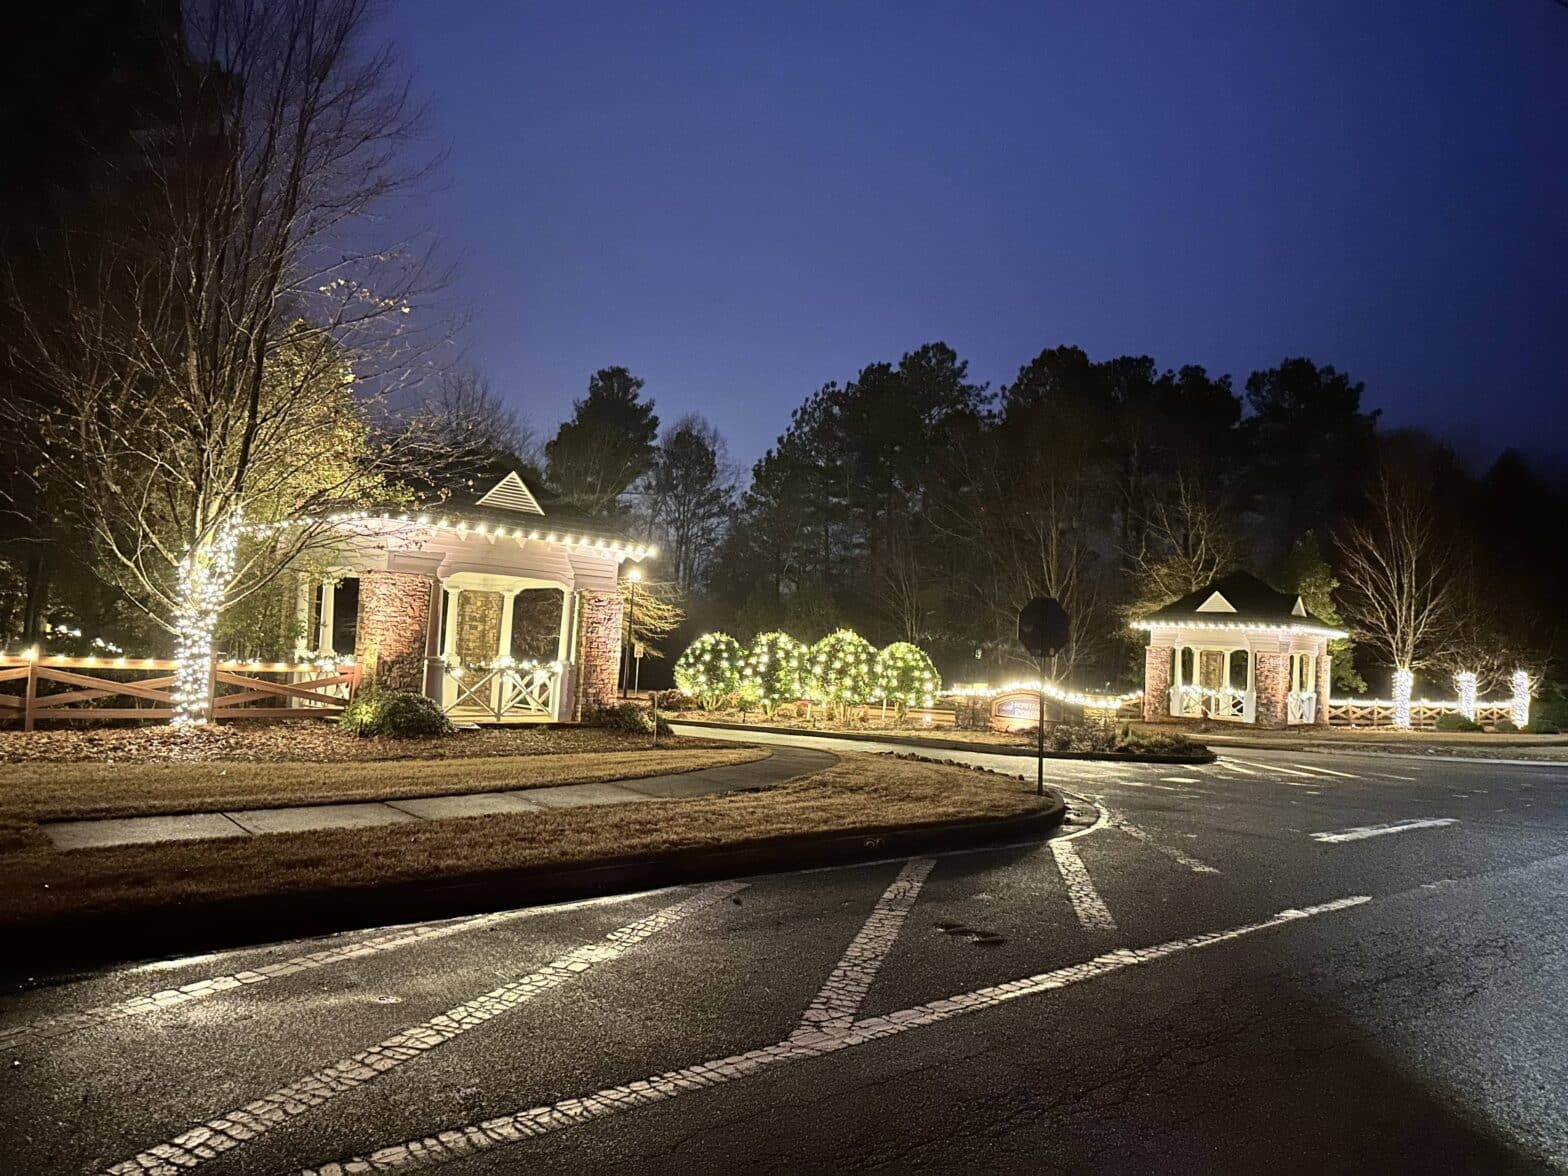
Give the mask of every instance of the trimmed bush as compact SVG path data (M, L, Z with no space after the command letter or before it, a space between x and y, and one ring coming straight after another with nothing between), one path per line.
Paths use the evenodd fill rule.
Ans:
M633 702L625 702L600 708L585 715L584 720L586 724L624 733L652 735L654 730L651 710ZM660 736L673 734L662 714L659 718L659 732Z
M908 642L896 642L887 646L876 655L874 668L875 698L894 703L900 718L910 706L930 706L940 685L940 679L931 660L923 650Z
M802 699L805 694L804 674L807 651L803 645L781 630L757 635L746 656L742 673L741 694L744 699L759 705L767 716L772 717L780 705Z
M851 630L841 629L828 635L813 646L807 663L806 682L807 696L813 701L827 705L838 718L843 718L848 707L870 701L874 698L876 650L869 642Z
M452 734L456 730L435 701L414 691L389 690L363 690L356 695L340 716L339 725L342 730L366 736L389 736L399 738L433 738Z
M1440 732L1479 732L1484 729L1481 724L1470 719L1456 712L1445 711L1437 716L1435 723L1435 729Z
M1561 729L1556 723L1546 720L1530 722L1524 729L1525 733L1540 735L1556 735L1561 733Z
M1492 727L1493 732L1498 733L1518 733L1520 728L1509 719L1500 719L1495 721Z
M698 699L705 710L716 710L740 690L744 658L742 648L736 640L724 633L709 633L698 638L682 653L674 668L675 683L681 691Z

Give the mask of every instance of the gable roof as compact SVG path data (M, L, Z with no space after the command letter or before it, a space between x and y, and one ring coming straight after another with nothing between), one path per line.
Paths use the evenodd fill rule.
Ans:
M636 542L625 530L564 503L544 486L535 471L503 454L494 458L449 471L420 495L419 508L474 522L500 524L509 528L528 524L528 519L539 518L548 523L550 530L575 532L626 543Z
M1148 629L1156 625L1209 624L1215 623L1317 630L1336 636L1341 632L1310 613L1298 594L1280 592L1250 573L1239 571L1229 574L1139 619L1134 626Z

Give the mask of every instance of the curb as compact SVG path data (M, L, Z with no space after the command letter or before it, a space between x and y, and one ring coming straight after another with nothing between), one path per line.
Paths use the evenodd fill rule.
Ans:
M733 724L673 718L668 719L672 725L703 729L842 740L1013 756L1037 758L1037 750L1013 744L997 744L926 737L803 730L751 724ZM1165 764L1197 764L1214 762L1217 757L1213 750L1205 748L1201 754L1104 752L1044 752L1045 759Z
M128 912L101 912L15 924L4 930L16 945L12 964L0 965L0 977L34 977L51 969L82 968L205 951L238 949L282 940L441 919L716 880L862 862L1043 838L1066 818L1065 800L1050 789L1043 809L1014 816L910 826L870 827L852 832L766 839L748 844L607 861L575 867L499 871L372 887L329 889Z

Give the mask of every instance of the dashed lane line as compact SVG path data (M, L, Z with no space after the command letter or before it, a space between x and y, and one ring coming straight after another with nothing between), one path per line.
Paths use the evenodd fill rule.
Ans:
M34 1041L46 1040L125 1018L154 1013L231 990L263 984L290 975L371 956L532 915L562 908L558 907L508 911L396 931L229 974L209 977L177 987L129 998L119 1002L42 1018L0 1030L0 1050L14 1049Z
M815 1032L836 1033L848 1032L883 961L895 942L926 878L936 863L931 857L909 860L888 887L815 998L805 1011L794 1036Z
M766 1068L817 1058L1100 977L1193 950L1209 948L1304 919L1361 906L1372 900L1364 895L1282 912L1262 921L1143 948L1114 950L1082 963L959 994L884 1016L857 1020L847 1033L800 1035L772 1045L670 1071L547 1105L531 1108L386 1147L364 1156L305 1168L299 1176L341 1176L432 1167L629 1110L753 1076Z
M1311 839L1323 843L1341 843L1416 830L1448 826L1458 823L1456 818L1420 818L1359 827L1336 831L1318 832L1310 834Z
M362 1052L331 1064L238 1109L197 1126L171 1140L153 1146L134 1157L108 1167L105 1176L165 1176L185 1172L238 1147L312 1109L361 1086L551 989L557 988L599 964L616 959L632 947L701 909L746 888L743 882L725 882L704 887L682 900L609 933L604 939L577 948L518 981L503 986L399 1033Z
M1259 775L1257 771L1249 768L1240 766L1229 757L1223 755L1214 765L1214 769L1221 769L1238 774L1251 777Z
M1068 896L1080 923L1085 930L1093 932L1115 932L1117 928L1115 921L1098 892L1072 842L1066 840L1050 841L1050 847L1067 890Z
M1156 838L1146 830L1118 818L1112 818L1109 825L1130 835L1196 873L1218 875L1221 871L1173 846L1168 845Z

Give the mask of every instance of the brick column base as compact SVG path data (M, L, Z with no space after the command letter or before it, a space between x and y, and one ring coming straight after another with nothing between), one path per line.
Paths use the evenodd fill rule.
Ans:
M1172 646L1152 646L1146 647L1144 691L1142 701L1143 720L1147 722L1155 722L1170 719L1169 694L1171 674Z
M422 691L424 686L426 645L434 578L426 574L368 570L360 575L359 611L355 655L362 668L362 682L385 688Z
M1288 726L1288 697L1290 681L1290 654L1286 652L1258 652L1255 658L1255 726L1279 729Z
M1331 690L1331 656L1325 652L1317 658L1315 725L1326 728L1330 725L1329 702Z
M619 591L583 591L580 599L576 686L572 698L573 717L579 720L586 714L617 701L622 645L623 599Z

